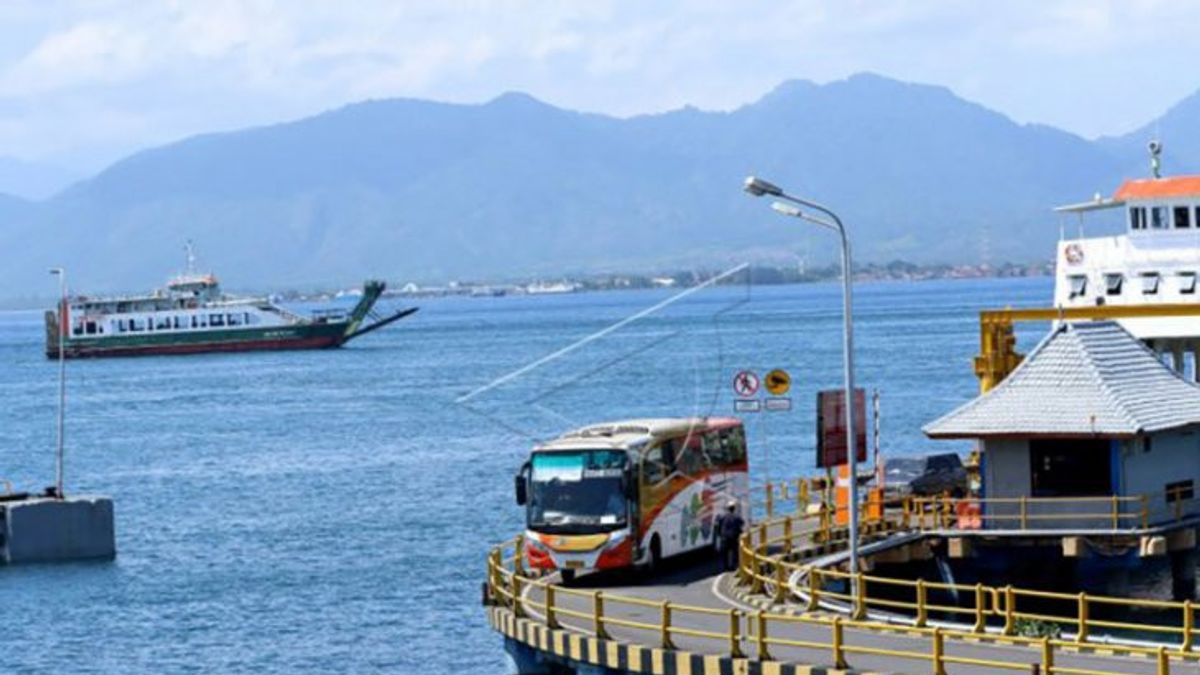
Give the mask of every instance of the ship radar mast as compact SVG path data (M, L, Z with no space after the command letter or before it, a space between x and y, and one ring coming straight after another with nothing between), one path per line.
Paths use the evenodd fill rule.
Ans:
M195 275L195 255L192 240L188 239L185 243L186 261L186 266L185 273L188 277Z
M1161 178L1161 156L1163 145L1161 141L1155 138L1148 142L1147 148L1150 154L1150 163L1152 176L1155 180Z

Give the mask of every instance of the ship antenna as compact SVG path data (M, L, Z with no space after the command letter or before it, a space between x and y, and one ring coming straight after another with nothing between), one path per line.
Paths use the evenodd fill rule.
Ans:
M192 241L189 239L185 241L186 261L186 275L194 275L195 259Z
M1162 152L1163 146L1161 141L1156 138L1149 141L1147 147L1151 157L1150 161L1152 176L1155 180L1161 178L1161 161L1160 157Z

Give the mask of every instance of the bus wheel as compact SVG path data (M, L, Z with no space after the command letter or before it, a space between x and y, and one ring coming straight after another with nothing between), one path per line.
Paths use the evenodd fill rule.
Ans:
M652 537L650 545L648 571L652 573L657 573L661 571L662 567L661 543L657 534Z
M569 586L575 579L575 569L561 569L560 572L560 578L563 586Z

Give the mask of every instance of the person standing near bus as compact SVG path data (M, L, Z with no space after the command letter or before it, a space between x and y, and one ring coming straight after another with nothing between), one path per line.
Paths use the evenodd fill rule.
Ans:
M744 521L737 512L738 504L737 500L730 500L727 504L727 511L718 521L719 548L724 570L729 571L736 569L738 561L739 540L744 527Z

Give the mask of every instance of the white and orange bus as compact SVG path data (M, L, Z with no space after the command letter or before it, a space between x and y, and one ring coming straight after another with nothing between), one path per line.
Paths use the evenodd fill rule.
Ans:
M727 502L738 501L740 515L748 518L749 486L746 440L742 422L734 418L673 418L633 420L590 425L535 447L515 480L516 501L526 508L525 558L531 569L559 570L567 582L579 571L617 568L635 565L656 567L663 558L713 545L716 519Z

